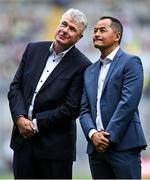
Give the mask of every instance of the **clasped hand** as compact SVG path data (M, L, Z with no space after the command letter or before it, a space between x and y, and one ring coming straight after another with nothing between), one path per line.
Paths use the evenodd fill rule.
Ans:
M91 139L95 147L98 152L105 152L106 148L107 149L109 145L109 138L108 140L109 133L104 131L99 131L101 132L97 132L92 135Z
M36 131L37 132L35 128L34 129L34 125L32 121L24 117L19 117L17 120L17 125L19 129L21 135L25 138L29 138L35 135Z

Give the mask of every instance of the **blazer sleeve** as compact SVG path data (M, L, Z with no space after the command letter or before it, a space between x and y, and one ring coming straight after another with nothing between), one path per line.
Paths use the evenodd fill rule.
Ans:
M97 129L96 126L93 121L92 116L90 104L88 96L86 90L86 86L84 86L83 91L81 102L80 113L80 118L79 116L80 123L86 138L88 139L86 140L89 140L89 136L88 135L90 130L93 129Z
M12 117L12 118L15 124L17 117L18 119L19 115L25 115L23 116L27 117L27 111L25 107L23 96L23 78L25 63L27 53L29 45L29 43L22 57L22 59L20 63L19 67L10 86L9 90L8 95L9 104Z
M127 130L129 125L131 122L131 121L135 120L134 116L135 116L135 112L138 113L138 107L141 97L143 86L143 69L142 64L140 58L136 56L133 56L128 59L128 60L123 71L123 77L122 75L123 81L121 95L120 100L114 113L113 114L112 118L110 120L108 125L106 129L106 131L110 133L110 140L115 143L118 144L121 140L121 139ZM137 117L138 115L138 114L136 115ZM113 90L112 93L113 95Z

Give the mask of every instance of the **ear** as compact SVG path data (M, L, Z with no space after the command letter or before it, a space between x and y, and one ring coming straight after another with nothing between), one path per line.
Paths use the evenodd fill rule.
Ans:
M80 40L83 36L83 33L80 37Z
M83 36L84 35L80 35L79 37L78 35L78 38L76 42L78 42Z
M118 42L120 40L121 36L120 32L116 32L116 34L115 41Z

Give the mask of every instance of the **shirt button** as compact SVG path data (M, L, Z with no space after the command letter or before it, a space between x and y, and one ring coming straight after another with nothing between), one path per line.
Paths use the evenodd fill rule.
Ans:
M38 91L33 92L36 94L37 92Z
M43 82L43 80L39 81L42 82Z
M55 62L54 58L52 61Z
M46 71L49 72L49 70Z

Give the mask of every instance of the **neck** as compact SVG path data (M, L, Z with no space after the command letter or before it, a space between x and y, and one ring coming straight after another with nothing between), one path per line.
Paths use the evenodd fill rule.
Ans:
M61 45L55 42L54 45L54 47L53 47L55 51L56 54L58 54L70 48L71 47Z
M101 52L101 56L103 59L107 57L107 56L119 45L108 48L104 48L106 47L100 49Z

